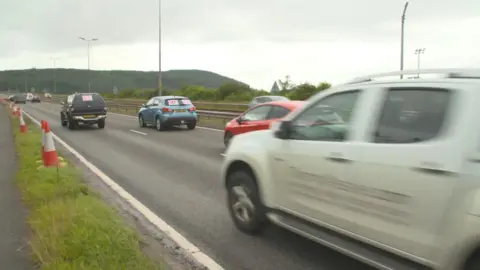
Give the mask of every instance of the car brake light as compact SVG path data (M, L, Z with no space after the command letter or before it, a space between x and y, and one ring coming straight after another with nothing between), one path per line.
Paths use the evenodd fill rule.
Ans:
M196 108L194 107L192 107L188 109L191 113L192 112L196 111Z
M163 107L162 110L162 112L173 112L173 110L169 108Z

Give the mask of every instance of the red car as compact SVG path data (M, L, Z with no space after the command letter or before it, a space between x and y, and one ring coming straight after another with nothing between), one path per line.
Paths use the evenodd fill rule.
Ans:
M292 111L306 103L303 101L273 101L271 102L263 103L247 110L239 116L230 121L225 127L224 136L224 143L227 148L232 138L236 135L253 131L269 129L271 123L279 120L284 117Z

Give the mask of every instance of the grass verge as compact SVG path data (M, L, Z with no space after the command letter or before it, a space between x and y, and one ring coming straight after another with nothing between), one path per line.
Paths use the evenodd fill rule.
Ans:
M19 133L19 120L12 117L12 124L15 135L15 141L19 158L19 171L16 178L16 182L22 192L23 199L29 209L28 222L32 231L30 242L35 262L44 270L124 270L150 270L163 269L158 263L153 261L143 254L140 247L140 240L135 230L126 225L123 219L97 195L91 192L83 182L81 172L70 164L57 170L57 168L38 168L40 164L36 162L41 160L41 133L38 127L25 118L30 132L25 134Z

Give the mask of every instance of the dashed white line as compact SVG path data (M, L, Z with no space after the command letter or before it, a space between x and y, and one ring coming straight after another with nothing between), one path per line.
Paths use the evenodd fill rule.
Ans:
M81 162L102 180L107 185L121 197L128 202L157 228L162 231L174 241L187 253L207 269L214 270L224 270L224 268L203 252L196 246L192 243L148 208L124 189L102 171L89 161L72 147L52 132L54 139L67 149L70 152ZM28 113L22 112L30 119L40 127L40 122Z
M135 130L131 129L133 130L129 130L132 132L143 135L147 135L147 133L142 132Z

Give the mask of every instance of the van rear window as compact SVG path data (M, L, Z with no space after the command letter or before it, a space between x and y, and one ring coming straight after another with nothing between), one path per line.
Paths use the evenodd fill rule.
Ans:
M191 101L189 99L185 98L173 98L169 99L166 99L165 101L165 105L170 106L181 106L192 105Z
M94 106L105 106L105 102L101 95L97 94L82 94L80 95L76 95L74 98L73 102L75 105L82 106L87 106L85 105Z

